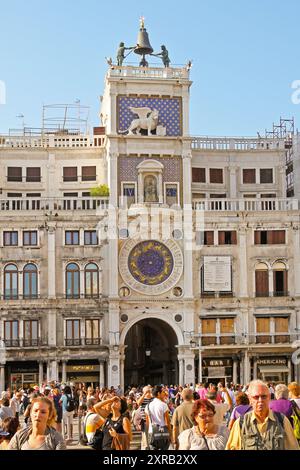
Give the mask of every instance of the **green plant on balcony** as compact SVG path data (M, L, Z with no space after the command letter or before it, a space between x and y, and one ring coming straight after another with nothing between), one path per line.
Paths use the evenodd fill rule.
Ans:
M93 197L109 197L110 193L110 189L109 188L106 184L101 184L103 185L100 185L91 189L90 191L90 195Z

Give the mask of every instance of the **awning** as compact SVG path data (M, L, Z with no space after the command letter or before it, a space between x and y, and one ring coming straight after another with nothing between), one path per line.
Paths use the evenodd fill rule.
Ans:
M268 366L258 366L261 373L265 374L270 373L279 373L288 372L290 371L289 367L285 366L275 365L270 365Z

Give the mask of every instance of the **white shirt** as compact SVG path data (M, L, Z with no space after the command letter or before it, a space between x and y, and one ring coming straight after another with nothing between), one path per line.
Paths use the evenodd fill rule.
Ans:
M149 433L152 433L152 423L158 425L162 427L166 425L165 418L165 414L168 410L168 407L166 403L156 398L153 401L147 405L145 409L145 413L149 416L149 410L151 415L149 418Z

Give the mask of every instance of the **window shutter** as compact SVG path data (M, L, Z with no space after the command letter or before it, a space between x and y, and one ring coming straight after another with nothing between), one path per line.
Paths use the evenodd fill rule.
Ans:
M232 231L231 234L231 243L232 245L236 245L237 243L237 233L236 231Z
M210 171L210 183L215 183L222 184L223 182L223 171L224 170L220 169L211 168Z
M214 245L214 231L206 231L205 234L205 243L203 244L208 245Z
M96 166L86 166L82 167L82 181L95 181L96 179Z
M265 297L269 296L269 275L267 270L258 270L256 271L255 272L255 284L256 296L259 297Z
M218 234L218 241L219 245L224 245L225 243L225 231L219 231Z
M270 230L268 231L267 232L267 244L274 244L275 236L274 231Z
M257 333L270 333L270 318L257 318L256 321L256 329Z
M26 168L26 181L29 182L40 182L41 180L41 168L37 167L30 167Z
M255 184L256 180L256 170L254 169L243 169L243 184Z
M223 333L234 333L234 318L224 318L220 319L220 332Z
M77 181L77 167L64 167L63 170L63 175L64 181L68 182L69 181Z
M216 334L216 319L202 319L202 333L205 334Z
M259 231L255 231L254 234L254 243L257 244L261 244L261 232Z
M192 168L192 181L195 182L205 183L206 181L206 173L205 168Z

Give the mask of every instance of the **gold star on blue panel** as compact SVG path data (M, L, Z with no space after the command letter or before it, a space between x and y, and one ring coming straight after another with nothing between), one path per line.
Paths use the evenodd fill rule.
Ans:
M129 107L148 107L151 109L157 109L159 113L159 120L158 124L166 127L166 136L180 136L182 132L181 129L181 98L169 98L165 99L161 98L138 98L119 96L118 99L118 112L119 117L118 128L119 132L124 133L129 127L133 119L138 116L129 110Z

